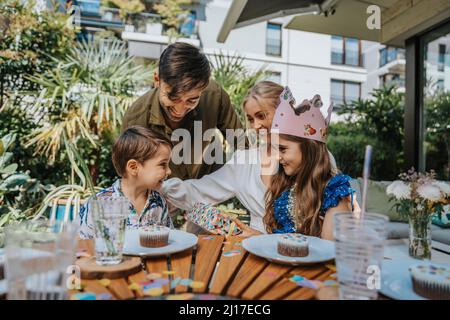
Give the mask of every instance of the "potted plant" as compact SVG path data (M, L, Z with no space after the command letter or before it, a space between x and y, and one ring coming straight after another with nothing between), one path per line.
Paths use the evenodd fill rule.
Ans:
M450 185L445 182L437 181L433 170L423 173L418 173L412 168L406 173L399 174L400 179L393 182L387 187L386 194L399 201L396 205L397 212L408 219L410 228L409 239L409 255L418 259L431 259L431 218L434 213L440 214L444 211L444 206L449 203L450 191Z

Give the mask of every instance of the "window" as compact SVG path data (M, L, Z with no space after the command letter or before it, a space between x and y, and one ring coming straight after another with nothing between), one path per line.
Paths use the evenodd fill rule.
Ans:
M440 79L438 80L437 81L436 86L436 90L440 93L444 91L445 90L445 86L444 79Z
M446 23L439 27L430 31L421 38L420 51L424 53L420 58L420 67L417 76L420 80L420 89L422 93L420 104L421 108L419 114L422 124L415 133L418 141L418 146L417 151L418 155L416 167L420 170L428 171L432 169L436 171L437 179L444 180L450 180L450 146L448 142L448 135L450 123L450 109L448 105L450 82L450 69L445 67L447 63L446 52L449 46L450 32L450 23Z
M444 71L445 63L446 45L444 44L439 44L439 48L438 65L438 71Z
M269 81L276 82L274 83L281 84L281 72L274 72L270 71L266 73L266 76L264 80Z
M331 49L332 49L331 56L331 60L333 64L342 64L344 60L344 53L342 37L334 36L332 36Z
M404 59L404 50L388 46L380 50L380 64L379 62L380 67L381 67L392 61L399 59Z
M331 102L337 107L345 103L349 103L355 101L359 99L361 95L361 87L360 83L356 82L337 80L331 80Z
M331 64L340 64L354 66L363 66L363 57L361 53L361 41L357 39L351 38L346 38L339 36L332 36L331 43Z
M271 23L267 23L266 40L266 54L269 55L277 56L281 56L282 34L281 29L281 25L279 24Z

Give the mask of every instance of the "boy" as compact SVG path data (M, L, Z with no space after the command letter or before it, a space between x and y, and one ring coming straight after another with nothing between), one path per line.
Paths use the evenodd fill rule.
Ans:
M156 132L141 126L131 126L122 133L113 145L112 156L113 164L117 173L121 178L115 181L112 186L103 190L97 194L97 198L124 196L130 201L129 214L127 220L127 228L137 228L141 224L150 221L161 223L173 228L166 201L156 190L160 188L163 182L171 173L169 165L172 144L166 137ZM80 210L79 217L80 229L79 234L82 239L89 239L94 237L94 229L89 202Z

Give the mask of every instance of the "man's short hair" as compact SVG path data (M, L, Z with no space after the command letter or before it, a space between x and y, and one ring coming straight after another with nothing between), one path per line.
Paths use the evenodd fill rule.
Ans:
M167 84L172 89L168 94L169 99L176 100L179 96L181 94L197 88L203 89L207 87L210 78L211 72L210 64L206 56L197 48L187 43L177 42L168 46L163 52L159 60L159 78Z

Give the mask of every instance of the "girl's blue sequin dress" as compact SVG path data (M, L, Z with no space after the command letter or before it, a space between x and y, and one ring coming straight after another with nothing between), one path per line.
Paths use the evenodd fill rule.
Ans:
M278 228L274 229L272 233L294 233L297 229L295 223L294 207L295 205L294 192L295 186L283 192L274 202L274 216L276 223L277 221ZM323 199L319 214L323 217L329 208L336 207L341 199L350 195L351 197L352 209L353 211L353 195L355 190L351 188L350 183L351 177L343 174L337 174L330 179L324 190Z

